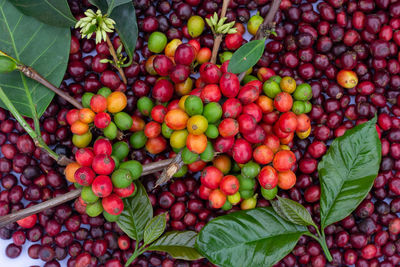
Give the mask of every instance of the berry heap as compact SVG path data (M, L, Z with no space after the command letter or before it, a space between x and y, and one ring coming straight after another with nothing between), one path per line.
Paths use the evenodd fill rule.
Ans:
M122 141L112 144L108 139L100 138L94 142L93 148L85 147L76 151L75 156L76 162L71 163L66 167L65 174L68 181L75 183L75 186L83 189L79 200L82 205L86 207L86 213L92 217L96 217L102 213L107 220L112 222L116 221L123 210L124 206L122 198L133 196L136 188L133 181L140 177L142 170L142 166L138 161L132 160L122 162L127 156L129 152L128 144Z
M108 87L102 87L95 96L95 94L88 92L82 96L82 102L83 108L79 110L77 109L71 109L67 114L66 119L71 128L71 132L74 134L73 139L74 145L80 148L85 147L92 141L92 134L90 128L93 126L104 131L103 132L104 136L111 140L115 139L118 134L118 130L129 130L132 126L132 117L123 111L127 104L127 96L123 93L118 91L112 92Z
M149 118L148 122L134 115L134 132L130 139L131 145L138 149L144 147L152 154L159 154L167 149L167 138L173 151L168 156L181 152L183 161L186 165L174 177L182 177L188 170L195 171L201 170L219 154L225 156L233 168L224 173L224 168L210 166L203 170L202 177L201 198L210 200L213 208L229 209L244 199L243 209L256 206L255 183L257 177L262 188L262 195L269 199L273 198L277 192L277 187L287 190L294 186L296 179L293 169L296 162L296 158L290 147L295 134L302 139L307 138L311 131L310 120L306 114L313 108L309 101L312 96L311 86L304 83L297 86L295 80L290 77L279 77L271 70L259 73L258 77L247 77L242 87L238 76L227 71L229 60L224 61L221 66L208 62L199 65L199 76L194 83L196 88L192 90L193 83L190 73L201 60L194 63L201 49L197 40L192 40L188 43L183 43L173 40L165 46L165 55L154 55L146 61L146 68L151 74L162 76L155 83L152 94L156 104L148 96L141 96L137 103L141 115ZM231 46L236 37L232 34L226 41ZM183 96L174 100L174 89L177 94ZM182 89L181 83L185 83L187 88Z

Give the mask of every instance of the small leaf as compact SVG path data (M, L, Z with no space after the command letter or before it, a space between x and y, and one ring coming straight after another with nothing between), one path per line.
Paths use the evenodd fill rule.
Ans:
M47 24L59 27L70 27L75 25L76 21L71 12L68 4L66 0L8 0L23 13L28 16L33 17L42 22Z
M299 239L304 234L309 233L306 227L297 225L284 220L270 207L256 209L235 212L218 217L209 222L200 232L196 242L196 247L198 251L213 263L219 266L230 266L234 267L239 266L272 266L292 251Z
M157 251L166 252L176 259L191 260L197 260L203 258L195 248L195 242L197 235L197 233L193 231L170 231L172 232L167 232L163 235L157 240L148 247L147 250L152 251Z
M241 73L246 71L255 65L261 57L264 51L265 45L265 38L260 40L254 40L247 43L242 46L233 54L228 66L228 72L235 73Z
M17 61L33 68L46 79L56 86L59 86L64 76L67 66L69 56L70 42L70 29L57 27L46 24L32 17L25 15L7 0L0 0L0 49L6 53ZM3 89L5 93L17 109L23 116L32 117L31 105L35 106L39 117L42 115L53 98L54 93L44 86L16 71L5 74L0 74L0 85ZM0 106L5 107L4 103L0 102ZM37 1L29 1L33 3Z
M134 197L126 198L124 200L124 209L119 218L117 222L118 225L128 236L137 241L143 240L143 235L146 224L150 221L153 216L153 210L145 189L142 184L138 181L137 186L138 193Z
M321 185L320 211L321 215L321 231L327 226L341 220L350 214L361 202L366 196L370 190L378 173L381 160L381 143L376 130L376 117L371 120L346 131L344 135L334 140L331 145L328 151L323 157L318 166L319 178Z
M152 218L147 224L144 231L144 242L145 244L149 244L151 243L159 237L160 237L163 232L164 232L166 225L166 213L164 213L159 215Z
M290 199L284 198L277 196L277 200L271 201L272 206L276 213L283 218L288 221L300 225L307 226L311 225L317 228L310 214L306 208L300 204Z

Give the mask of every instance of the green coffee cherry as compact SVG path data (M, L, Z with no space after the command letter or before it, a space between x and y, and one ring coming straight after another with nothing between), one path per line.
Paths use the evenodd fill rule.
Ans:
M204 30L205 24L205 23L202 17L195 15L197 16L191 16L188 21L187 23L188 31L191 37L195 38L201 35Z
M190 164L196 161L198 157L198 154L192 152L186 147L185 147L182 152L182 159L183 163L188 164Z
M17 65L15 62L15 61L8 57L3 55L0 55L0 74L3 74L8 73L17 69Z
M99 215L103 212L103 209L102 204L100 200L97 201L91 204L87 204L86 209L86 213L91 217L95 217Z

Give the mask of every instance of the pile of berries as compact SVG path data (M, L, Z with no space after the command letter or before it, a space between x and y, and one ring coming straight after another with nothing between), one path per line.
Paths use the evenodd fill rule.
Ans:
M118 134L118 130L129 130L132 126L132 120L131 116L124 112L122 112L127 105L127 98L124 93L117 91L112 92L108 87L102 87L96 95L90 92L86 92L82 97L82 109L72 109L66 114L66 119L71 128L71 131L74 135L72 139L74 145L80 148L85 147L92 141L92 134L90 128L93 126L104 131L103 132L104 136L111 140L115 139Z
M86 207L86 213L92 217L96 217L102 213L107 220L112 222L116 221L123 210L124 206L122 198L134 196L136 187L133 181L139 178L142 172L142 166L138 161L132 160L122 162L127 156L129 152L128 144L122 141L117 142L112 145L108 139L100 138L94 142L93 148L88 147L77 150L75 154L76 162L70 163L65 170L65 175L67 180L75 184L76 188L82 188L82 192L79 199L82 205Z

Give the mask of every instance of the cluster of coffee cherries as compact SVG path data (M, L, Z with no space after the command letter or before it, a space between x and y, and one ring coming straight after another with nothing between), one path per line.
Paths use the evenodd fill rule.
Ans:
M100 138L94 142L93 148L85 147L76 151L75 156L76 162L71 163L66 167L65 172L66 179L74 184L78 188L83 188L79 200L86 208L86 213L92 217L96 217L102 213L107 220L112 222L116 221L123 210L124 206L122 198L133 196L136 192L136 187L133 181L139 178L142 172L142 166L138 161L132 160L122 162L127 156L129 152L128 144L122 141L112 144L107 138Z
M89 128L94 127L103 131L104 136L111 140L115 139L118 135L118 130L127 130L131 128L132 124L132 119L130 115L121 111L127 106L127 98L124 93L117 91L112 92L108 87L103 87L95 94L87 91L82 97L82 104L83 108L79 109L71 109L67 114L66 118L73 134L74 134L72 140L75 146L80 148L85 147L92 141L92 134Z
M204 178L202 198L211 200L213 208L229 208L231 204L236 205L242 200L254 199L254 189L249 186L255 181L245 181L246 177L252 179L257 177L263 189L263 195L271 199L277 194L277 186L286 190L292 188L296 182L296 176L292 170L296 161L294 153L290 152L290 146L295 134L302 139L308 137L311 131L310 119L306 114L313 108L309 101L312 96L311 86L305 83L297 86L294 78L274 75L273 71L261 75L261 79L253 78L245 80L241 87L238 75L228 72L229 59L220 66L209 62L201 64L199 68L200 77L195 80L196 88L192 90L193 81L190 77L190 69L195 67L193 63L196 57L196 41L192 39L191 43L177 45L172 58L165 55L156 55L146 62L146 68L161 76L156 82L152 91L153 98L160 103L156 105L149 97L143 96L137 101L138 108L142 115L149 116L150 120L146 123L140 119L130 140L135 149L145 147L147 151L153 154L159 154L167 148L167 138L175 154L181 152L183 163L190 165L194 164L205 167L207 163L212 161L216 152L224 154L232 158L238 170L224 177L222 171L215 167L211 168L217 174L211 175L213 181L209 182ZM173 83L177 83L189 80L190 85L187 92L179 91L183 96L178 99L173 99ZM250 169L249 173L238 177L237 173L247 164L246 170ZM188 167L184 166L176 176L180 177L186 173ZM187 69L182 75L177 75L177 68ZM252 205L242 204L243 208L255 206L256 200ZM171 49L172 41L165 47ZM242 189L240 184L246 184Z

